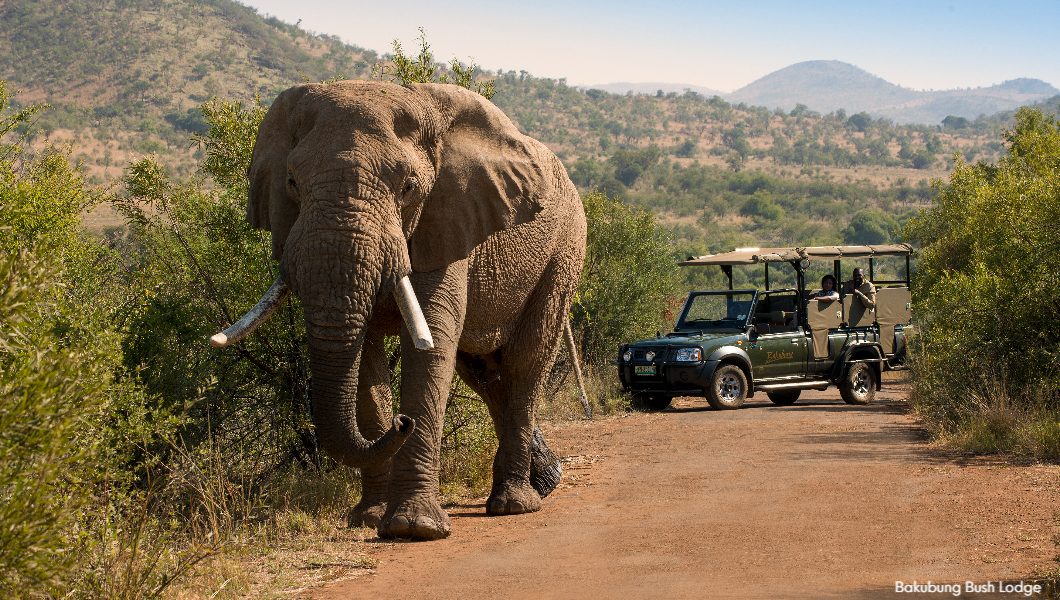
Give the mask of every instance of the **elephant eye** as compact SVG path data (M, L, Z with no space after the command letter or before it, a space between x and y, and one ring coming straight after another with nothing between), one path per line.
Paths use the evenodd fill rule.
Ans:
M289 187L290 187L297 192L298 188L296 181L292 178L294 177L289 177L287 183Z
M403 189L403 193L408 193L412 191L416 183L415 179L409 179L405 184Z

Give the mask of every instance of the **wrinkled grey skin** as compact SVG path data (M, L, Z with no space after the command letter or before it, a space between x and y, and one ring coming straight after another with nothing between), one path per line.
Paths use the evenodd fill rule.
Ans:
M531 472L556 472L559 465L538 434L531 460L535 404L553 360L584 258L586 225L580 198L558 159L539 142L521 135L502 112L479 95L457 86L350 81L296 86L279 95L260 126L250 169L249 222L272 233L274 258L280 259L280 275L304 306L312 373L313 416L320 444L343 464L363 470L363 500L351 510L350 523L376 525L382 537L436 539L450 535L450 520L438 501L439 450L445 404L454 370L486 400L499 440L487 513L498 515L539 511L542 497L531 483ZM415 350L390 293L397 281L408 273L435 342L432 350ZM401 332L401 412L413 420L384 435L391 423L388 365L382 339Z

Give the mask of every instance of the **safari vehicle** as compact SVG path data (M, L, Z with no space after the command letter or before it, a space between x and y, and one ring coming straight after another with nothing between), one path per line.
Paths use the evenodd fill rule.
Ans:
M729 290L695 291L688 296L672 333L620 346L617 364L622 386L650 409L663 410L677 396L704 396L714 409L736 409L757 392L763 392L778 406L796 403L802 390L838 387L843 400L851 404L869 404L881 386L882 372L906 369L906 331L911 321L909 265L910 245L895 245L744 249L682 261L681 266L719 266L729 279ZM832 260L835 279L841 281L843 259L869 259L866 279L876 286L875 308L867 308L853 295L841 296L837 302L812 301L805 282L810 261ZM733 267L737 265L763 265L765 289L733 289ZM904 256L904 279L874 280L876 263L882 256L899 265ZM770 265L793 268L796 288L770 289Z

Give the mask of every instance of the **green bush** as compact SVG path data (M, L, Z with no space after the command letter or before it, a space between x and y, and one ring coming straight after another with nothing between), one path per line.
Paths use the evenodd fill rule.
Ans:
M946 435L983 416L985 407L1004 395L1019 408L1045 407L1056 412L1060 387L1060 252L1060 231L1054 226L1060 217L1060 123L1035 108L1017 111L1015 128L1003 134L1010 149L995 167L984 163L969 165L958 157L948 185L939 187L936 206L913 219L902 235L922 245L914 292L923 345L915 380L914 404L936 431ZM1049 453L1060 456L1060 447L1052 447Z
M24 250L0 258L0 467L0 596L13 597L54 590L66 579L79 557L72 552L79 511L91 498L92 463L96 445L88 425L106 402L109 377L105 353L112 349L93 340L74 342L64 340L35 322L54 308L48 301L58 286L54 264Z
M79 213L99 200L99 194L87 192L81 174L69 164L69 151L48 146L34 157L27 154L22 138L0 145L0 357L0 596L37 596L60 592L80 567L78 549L90 543L91 535L81 528L89 503L95 501L94 483L102 470L100 424L105 408L115 401L110 375L116 361L117 339L108 326L107 309L113 298L109 279L113 272L108 253L83 236ZM12 113L6 111L12 95L0 80L0 137L30 121L41 105Z
M583 360L593 367L602 368L615 358L618 344L651 335L663 327L678 290L679 275L667 230L660 226L651 213L626 205L616 198L609 198L601 192L593 192L582 196L588 227L586 259L576 299L572 307L572 328L579 343Z

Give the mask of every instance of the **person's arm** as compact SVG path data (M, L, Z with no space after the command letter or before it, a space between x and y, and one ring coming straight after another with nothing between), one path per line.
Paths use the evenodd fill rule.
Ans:
M875 308L875 288L870 283L867 287L867 292L863 292L859 289L855 289L853 293L859 298L864 307L869 308Z

